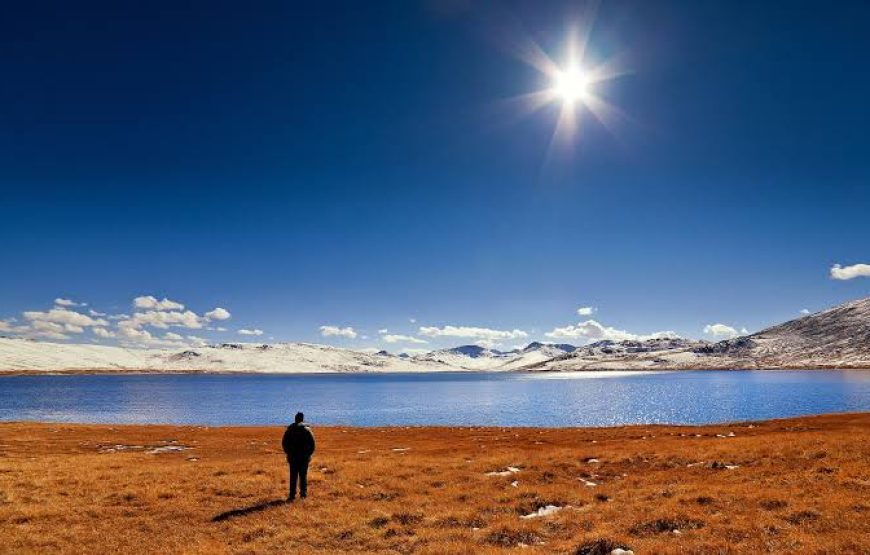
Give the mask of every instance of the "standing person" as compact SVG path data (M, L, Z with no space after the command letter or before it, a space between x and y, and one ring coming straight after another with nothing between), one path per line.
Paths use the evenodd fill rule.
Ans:
M302 499L307 498L307 473L310 459L315 450L315 441L314 436L308 425L303 422L304 414L299 411L295 416L295 422L286 428L282 441L282 448L286 455L289 466L290 478L288 500L292 502L295 498L296 494L297 478L299 482L299 494Z

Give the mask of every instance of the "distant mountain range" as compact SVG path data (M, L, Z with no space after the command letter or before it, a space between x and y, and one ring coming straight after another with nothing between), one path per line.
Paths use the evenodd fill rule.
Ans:
M306 343L253 344L249 343L226 343L184 350L141 349L88 344L52 343L0 336L0 373L83 372L242 372L275 373L455 371L472 370L505 371L651 370L720 369L835 368L870 368L870 298L865 298L765 329L753 334L715 343L677 338L660 338L641 341L601 341L583 346L534 342L521 349L502 351L470 345L432 351L421 355L397 355L386 352L371 353Z
M794 368L857 368L870 369L870 298L864 298L762 330L756 333L714 343L681 339L657 339L645 341L601 342L585 346L559 357L530 366L528 370L546 370L553 371L607 369L767 369Z

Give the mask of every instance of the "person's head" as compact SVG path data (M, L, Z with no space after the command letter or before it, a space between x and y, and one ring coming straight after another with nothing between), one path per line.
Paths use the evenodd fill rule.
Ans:
M299 423L303 422L304 418L304 414L301 412L297 412L295 416L295 423Z

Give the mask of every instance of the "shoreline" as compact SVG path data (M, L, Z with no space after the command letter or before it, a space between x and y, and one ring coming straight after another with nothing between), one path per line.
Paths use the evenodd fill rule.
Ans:
M284 551L327 554L348 552L441 554L523 552L532 553L575 552L588 545L623 545L637 553L735 552L870 552L870 479L870 413L845 413L698 426L636 425L601 428L383 427L312 426L318 443L309 474L309 499L286 504L287 468L280 446L281 426L193 426L0 423L0 523L0 542L13 552L152 551L190 553Z
M799 371L804 372L827 371L870 371L870 366L837 366L815 365L811 367L805 366L778 366L751 368L745 367L725 367L661 368L590 368L567 370L543 370L519 369L497 370L473 369L454 369L410 371L406 370L392 371L314 371L284 372L190 370L156 370L146 369L130 370L102 369L38 370L0 370L0 378L16 376L61 376L84 375L123 376L165 375L169 376L188 375L286 376L393 375L418 375L429 374L438 375L461 374L512 374L543 375L580 374L598 372L604 373L655 372L708 372L712 371L745 372Z
M532 426L512 425L508 426L463 424L452 425L444 424L426 424L356 425L308 423L322 430L338 431L349 430L416 430L420 431L433 430L437 431L454 430L527 430L562 431L590 431L625 430L633 428L695 428L756 426L762 424L774 424L799 420L823 419L830 417L842 417L867 418L870 425L870 409L863 411L848 411L805 414L764 419L737 420L707 423L635 423L600 426ZM263 424L229 424L211 425L198 423L182 424L156 423L121 423L106 422L98 423L79 421L74 422L43 420L0 420L0 429L9 426L41 426L125 428L129 429L140 428L173 428L186 429L190 428L214 430L229 429L266 430L283 429L287 423Z

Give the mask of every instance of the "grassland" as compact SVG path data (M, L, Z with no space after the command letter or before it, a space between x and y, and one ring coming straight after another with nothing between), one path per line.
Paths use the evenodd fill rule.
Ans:
M286 467L279 445L281 428L53 425L26 423L0 424L0 552L16 552L336 553L341 552L438 553L606 553L620 545L641 553L870 553L870 413L698 427L642 426L599 429L427 428L361 428L315 427L319 447L311 467L309 500L286 504ZM545 516L522 518L548 506L562 507Z

